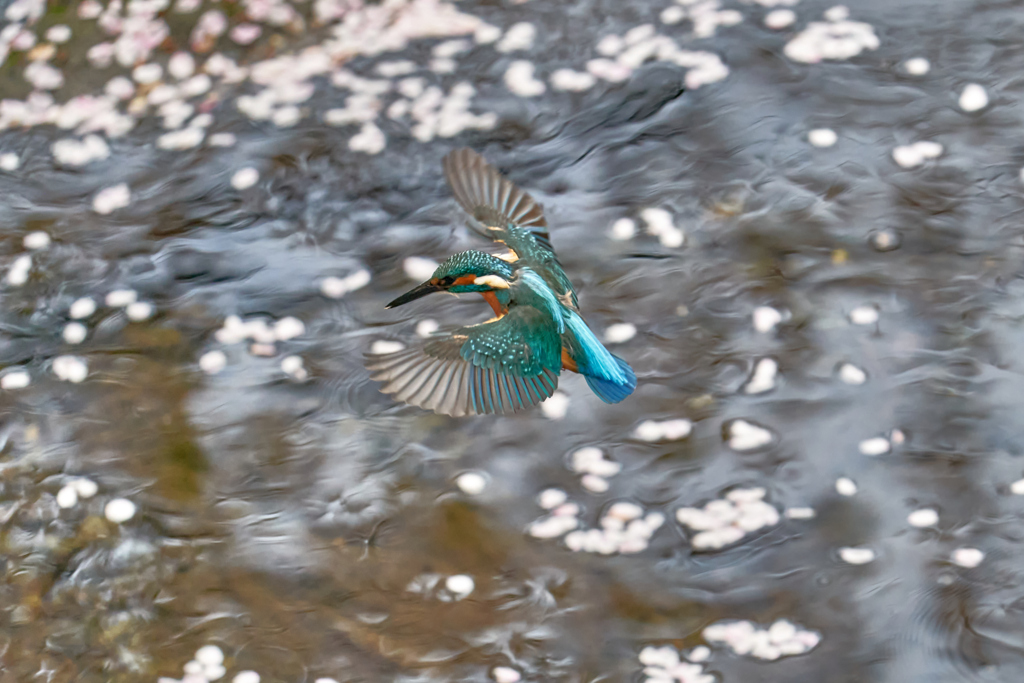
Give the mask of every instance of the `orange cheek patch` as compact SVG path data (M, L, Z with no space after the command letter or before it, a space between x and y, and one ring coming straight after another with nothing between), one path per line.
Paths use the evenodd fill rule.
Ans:
M453 285L466 285L473 284L476 278L476 275L466 275L458 278L453 282Z

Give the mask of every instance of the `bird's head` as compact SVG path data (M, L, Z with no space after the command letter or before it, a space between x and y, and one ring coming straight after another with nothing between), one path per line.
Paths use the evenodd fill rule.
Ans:
M512 276L512 269L506 261L479 251L467 251L453 255L440 264L428 281L409 291L387 304L386 308L393 308L420 298L434 292L446 291L454 294L491 291L509 288L509 280Z

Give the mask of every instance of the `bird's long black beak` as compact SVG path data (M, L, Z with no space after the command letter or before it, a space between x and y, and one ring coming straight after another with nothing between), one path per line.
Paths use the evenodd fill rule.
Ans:
M389 309L400 306L430 294L436 292L443 291L445 289L428 281L398 297L386 305L386 308Z

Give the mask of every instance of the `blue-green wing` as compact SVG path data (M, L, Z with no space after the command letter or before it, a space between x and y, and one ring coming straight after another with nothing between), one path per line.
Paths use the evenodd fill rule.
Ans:
M381 390L403 402L450 416L511 413L532 406L550 397L556 388L561 365L561 342L555 323L539 310L526 306L515 306L502 318L478 325L464 327L432 337L422 345L393 353L368 357L367 365L372 379L385 383Z
M478 154L470 149L463 148L450 153L442 160L445 175L455 197L464 210L472 217L472 226L481 234L493 240L504 243L521 261L541 274L555 292L577 309L578 305L575 291L557 259L551 242L542 208L531 196L504 177Z

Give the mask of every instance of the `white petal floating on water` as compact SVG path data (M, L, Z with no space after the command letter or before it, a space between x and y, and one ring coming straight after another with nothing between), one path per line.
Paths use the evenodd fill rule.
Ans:
M742 420L734 420L729 427L729 445L733 450L742 451L754 450L770 444L774 438L772 432L758 425Z
M603 493L609 490L609 484L607 480L595 474L586 474L581 479L581 485L586 489L594 493Z
M610 233L611 238L620 241L625 241L633 238L636 233L636 222L629 218L619 218L612 226Z
M184 51L178 51L171 56L168 62L168 73L177 80L183 80L193 76L195 69L195 59L191 53Z
M919 148L912 145L905 145L894 148L892 154L894 161L903 168L912 168L918 166L924 162L924 157Z
M966 112L974 112L979 111L988 106L989 102L988 96L984 88L980 84L971 83L966 86L962 92L959 99L959 105L962 110Z
M785 28L795 23L797 17L796 13L788 9L778 9L767 13L764 20L765 26L771 29L778 30Z
M939 523L939 516L937 511L931 508L924 508L913 511L909 514L907 520L911 526L919 528L934 526Z
M59 24L50 27L45 34L47 40L52 43L58 44L62 44L71 39L72 31L70 27L64 24Z
M536 28L531 24L527 22L519 22L510 27L501 40L495 47L496 50L503 53L530 49L534 42L536 34Z
M596 77L589 73L585 72L580 72L569 69L559 69L551 74L550 81L552 87L556 90L572 92L580 92L585 91L593 87L596 83Z
M865 455L872 456L882 455L891 451L891 444L889 440L884 437L874 437L860 442L858 446L860 452Z
M416 335L422 338L427 338L431 336L439 329L440 325L436 320L427 319L419 322L416 327Z
M450 592L461 598L467 596L472 593L475 587L474 579L467 575L455 575L447 578L445 586Z
M282 359L280 367L284 373L299 381L305 381L308 377L308 372L304 367L304 360L299 356L292 355Z
M429 258L413 256L403 260L403 270L408 278L417 282L422 282L430 279L437 268L439 264L435 261Z
M635 503L625 502L619 502L612 505L608 511L608 515L626 522L639 518L643 513L643 508Z
M623 343L630 340L636 335L637 331L636 327L631 323L618 323L608 327L605 332L605 341L610 344L614 344Z
M840 380L847 384L854 385L858 385L862 384L866 381L867 377L866 373L858 367L848 363L844 363L839 370L839 374Z
M191 149L199 146L202 142L205 136L205 131L200 128L194 128L190 127L180 130L176 130L162 135L157 138L157 147L161 149L170 150L182 150ZM184 123L184 119L191 115L191 107L187 107L184 111L181 111L174 123L171 127L175 127Z
M78 495L77 491L73 485L67 484L60 489L56 496L56 502L58 506L65 509L75 507L78 502Z
M641 211L641 217L647 224L647 231L651 234L657 236L662 245L671 248L681 247L685 240L685 233L674 225L673 218L667 210L659 208L649 208Z
M236 142L236 136L231 133L218 133L211 135L208 139L208 144L212 147L232 147Z
M343 278L336 277L332 276L325 278L321 281L320 288L321 293L330 298L339 299L348 293L360 289L368 284L371 280L371 275L369 271L365 269L360 269Z
M126 316L131 320L137 322L145 320L151 317L154 311L153 305L147 302L134 302L125 307Z
M90 479L82 477L77 477L70 482L75 489L77 494L80 498L87 499L93 497L98 491L98 484L94 481Z
M27 254L23 254L15 259L7 273L6 280L11 286L22 286L28 281L32 265L32 257Z
M200 648L195 654L195 660L206 666L213 666L222 664L224 661L224 655L220 648L215 645L207 645Z
M132 72L132 77L137 83L144 84L149 84L157 82L162 77L163 69L158 63L148 63L136 66Z
M871 325L877 323L879 318L879 311L875 306L865 305L856 308L851 311L849 315L850 320L853 324L860 325Z
M119 290L114 290L108 293L105 299L106 306L117 308L123 308L137 301L137 292L129 289L123 289Z
M482 474L475 472L467 472L458 476L456 480L456 484L460 490L469 495L479 495L486 489L488 482L487 478Z
M17 170L21 166L21 161L18 155L12 152L8 152L0 154L0 170L7 172L12 172Z
M275 126L282 128L289 128L294 126L302 119L302 112L297 106L291 105L286 105L273 112L271 119Z
M371 346L370 351L373 354L383 355L400 351L404 349L405 345L398 341L386 340L375 340Z
M687 659L692 662L703 662L708 660L711 655L710 649L705 646L698 646L685 655Z
M306 331L305 325L299 319L289 316L279 320L274 324L273 331L276 340L281 341L287 341L303 335Z
M239 673L232 679L232 683L260 683L261 677L257 672L251 670L247 670Z
M33 250L39 250L47 248L50 244L51 240L49 235L45 232L41 231L35 231L26 235L23 240L23 244L26 249Z
M835 145L838 140L838 135L831 129L824 128L811 130L808 134L808 140L814 147L825 148Z
M777 309L766 306L761 306L754 309L753 314L753 323L755 330L761 333L767 333L774 329L783 319L782 314Z
M259 174L258 170L252 167L247 167L238 170L232 176L230 183L233 188L240 191L250 188L258 182L259 178Z
M0 388L7 390L14 390L26 388L31 382L31 378L28 372L23 370L16 370L5 373L0 379Z
M938 158L942 153L944 149L942 144L934 141L919 141L913 144L913 148L925 159L931 159Z
M671 669L680 663L679 653L673 648L668 646L658 648L653 646L649 646L642 649L638 657L640 662L646 666L650 666L659 667L665 669Z
M837 5L825 11L824 15L825 19L831 22L841 22L847 20L849 17L849 11L847 7L843 5Z
M499 27L488 24L482 24L478 26L473 35L474 42L478 44L490 44L495 42L501 37L502 32Z
M120 524L126 522L135 516L136 510L136 505L130 500L123 498L115 498L107 503L104 508L104 515L109 521Z
M876 557L875 553L872 549L864 547L844 547L839 550L839 555L842 560L848 564L857 565L867 564L873 561Z
M386 147L386 139L384 134L373 122L365 122L358 134L352 137L349 141L349 147L352 151L363 152L372 155L380 153Z
M786 509L784 514L787 519L798 520L804 520L813 519L816 515L816 511L810 507L793 507Z
M1017 495L1024 495L1024 479L1020 479L1010 484L1010 490L1012 494Z
M521 675L517 670L510 667L499 666L494 668L491 673L496 683L519 683L523 677Z
M599 58L588 61L586 65L587 71L596 77L611 83L619 83L628 79L633 74L633 69L612 60Z
M924 58L913 58L906 61L903 65L906 72L911 75L920 76L927 74L930 70L930 64L928 60Z
M984 552L978 549L966 547L956 549L952 554L951 559L953 563L959 566L967 568L974 568L980 565L985 556Z
M606 57L612 57L621 52L625 45L624 41L620 36L614 35L607 35L600 40L595 47L595 51L599 54Z
M544 509L550 510L558 507L567 501L567 495L564 490L551 488L543 491L538 497L538 504Z
M548 398L539 404L545 417L552 420L562 420L567 414L570 402L569 396L560 391L556 391Z
M54 373L59 379L73 383L79 383L85 380L88 374L88 368L84 359L75 356L65 355L54 358L52 362L52 369Z
M601 449L594 447L585 447L577 450L572 454L571 461L572 468L575 472L589 474L607 478L617 475L621 470L621 464L606 458L604 453Z
M505 73L504 81L509 91L518 96L527 98L541 95L547 90L543 82L535 78L535 68L532 62L524 60L518 60L511 63Z
M563 535L575 529L579 523L577 517L570 515L553 515L534 521L530 526L528 532L532 537L540 539L552 539Z
M841 495L849 497L857 494L858 488L856 484L853 480L846 477L839 477L835 483L835 490Z
M674 25L679 23L686 17L686 13L685 9L677 5L673 5L660 12L659 19L663 24L670 25Z
M769 358L763 358L757 364L751 378L744 388L744 392L748 394L757 394L767 392L775 387L775 379L777 374L778 368L777 362L773 359Z
M662 421L648 420L638 425L634 432L634 436L640 440L652 442L664 440L673 441L685 438L692 432L692 422L684 418Z
M56 141L51 146L51 152L58 163L67 166L80 167L92 162L105 159L110 156L110 150L108 144L100 137L96 135L87 135L81 141L70 138Z
M82 297L73 302L69 309L69 316L73 319L81 319L89 317L96 311L96 304L94 300L88 297Z
M125 182L120 184L106 188L100 191L94 196L92 204L94 211L101 215L109 215L118 209L126 207L130 204L131 198L131 194L128 186Z
M876 251L883 252L891 251L899 248L901 242L899 233L891 229L884 228L873 231L870 236L870 241L871 245Z
M200 357L199 364L200 368L207 374L213 375L219 373L226 367L227 361L226 355L221 350L214 350L206 353Z
M64 328L62 334L63 340L69 344L79 344L83 342L87 335L87 330L86 326L78 322L70 322Z

